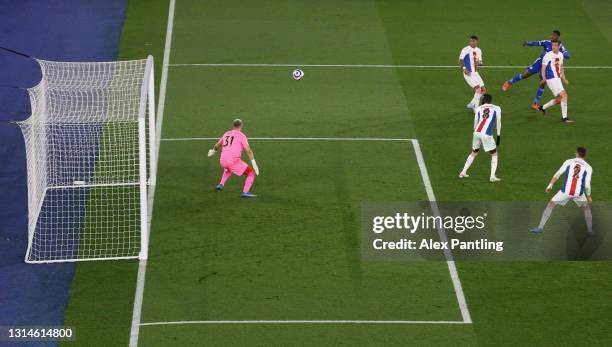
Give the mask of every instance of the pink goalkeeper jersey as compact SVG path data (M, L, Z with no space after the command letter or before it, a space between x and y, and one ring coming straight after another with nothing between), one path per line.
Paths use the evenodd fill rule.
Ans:
M241 131L237 130L230 130L225 133L220 139L218 143L222 145L222 151L220 159L221 162L235 161L236 159L240 159L242 154L242 150L249 147L248 141L246 136Z

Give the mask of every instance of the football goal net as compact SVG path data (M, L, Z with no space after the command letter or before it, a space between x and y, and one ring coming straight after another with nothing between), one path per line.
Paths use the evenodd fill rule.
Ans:
M28 244L25 262L38 263L135 258L146 259L148 246L148 201L149 187L155 185L156 159L153 59L150 55L147 59L115 62L61 62L38 60L42 73L41 82L28 90L31 106L31 117L17 123L24 136L27 160L28 211Z

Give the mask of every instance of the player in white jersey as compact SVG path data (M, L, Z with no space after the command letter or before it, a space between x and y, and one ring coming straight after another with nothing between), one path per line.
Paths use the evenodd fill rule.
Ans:
M466 161L463 169L459 175L459 178L465 178L469 177L467 171L476 157L482 145L485 151L492 155L491 160L490 182L497 182L501 180L495 176L498 163L497 147L500 143L501 137L501 107L491 104L492 96L488 94L484 94L483 99L483 104L475 108L474 128L472 150ZM497 134L497 142L493 137L493 127L495 123Z
M552 50L544 55L542 62L542 66L541 75L544 77L541 82L541 85L546 84L555 97L547 103L537 108L545 114L545 110L557 104L561 104L562 116L562 122L567 123L573 123L573 121L569 119L567 114L568 102L568 96L563 86L563 82L566 86L569 82L565 76L563 64L564 58L563 54L560 50L561 45L560 41L552 41Z
M543 213L539 226L530 230L535 233L541 233L555 206L559 205L564 206L569 200L573 200L577 205L583 209L588 233L592 234L592 215L589 204L592 202L591 191L591 180L593 171L591 166L585 161L586 151L585 147L578 147L576 151L576 157L565 161L558 171L555 173L545 191L550 192L553 186L560 177L565 173L565 179L560 191L551 199Z
M469 45L463 48L459 56L459 64L463 71L463 76L467 83L474 91L474 98L468 103L467 108L473 109L478 106L481 96L486 93L484 83L478 71L477 72L478 66L482 65L482 53L481 49L477 47L478 43L478 37L475 35L471 35Z

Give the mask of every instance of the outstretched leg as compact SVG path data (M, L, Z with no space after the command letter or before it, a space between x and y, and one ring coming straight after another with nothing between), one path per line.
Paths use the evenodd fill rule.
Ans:
M459 176L459 178L469 177L469 175L467 173L467 171L470 167L478 154L478 150L473 150L467 158L463 169L460 173Z
M526 69L525 71L516 75L512 78L504 83L503 88L504 91L507 91L510 87L513 84L523 79L525 79L531 76L532 74L530 70Z
M534 99L532 107L533 108L537 110L544 92L545 91L545 87L541 85L538 88L536 95L536 96Z
M559 103L560 103L560 98L558 97L555 98L550 100L550 101L543 105L538 108L541 111L545 114L547 109Z
M251 167L248 167L245 171L246 176L247 176L244 184L243 191L243 195L249 193L252 186L255 180L255 173Z
M219 183L216 187L216 189L220 191L223 190L225 184L232 174L231 170L227 168L223 168L223 173Z
M224 168L223 174L221 178L220 183L221 185L225 185L225 184L229 178L230 178L232 174L231 170L226 168L225 170Z
M551 215L552 211L556 205L557 204L552 201L550 201L547 205L547 206L543 212L540 222L537 228L532 229L531 231L535 233L540 233L542 232L544 227Z

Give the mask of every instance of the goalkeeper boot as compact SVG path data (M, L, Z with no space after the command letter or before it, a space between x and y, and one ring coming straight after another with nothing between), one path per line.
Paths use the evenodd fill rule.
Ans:
M253 194L250 192L243 192L241 196L244 198L252 198L258 196L254 194Z
M216 187L217 192L218 191L222 191L224 189L224 185L220 184L219 183Z

